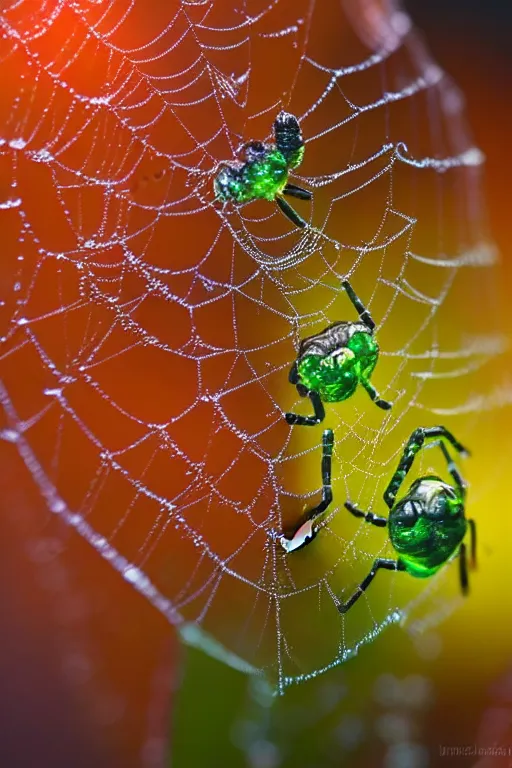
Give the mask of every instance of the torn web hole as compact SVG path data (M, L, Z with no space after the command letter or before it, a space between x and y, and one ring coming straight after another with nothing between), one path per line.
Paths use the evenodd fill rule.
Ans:
M322 5L314 1L286 4L145 3L44 3L37 14L23 2L8 6L1 19L6 49L2 62L1 209L7 249L2 268L1 400L4 412L4 450L18 450L52 512L61 516L192 641L233 664L271 676L279 689L340 663L391 623L404 619L441 585L455 588L454 569L447 568L426 587L400 575L385 573L344 619L336 612L336 598L346 599L376 556L390 556L385 536L346 515L345 499L384 513L381 497L404 441L415 427L450 419L450 428L469 445L479 422L482 399L492 405L492 369L504 348L492 307L494 249L488 238L480 198L480 155L465 128L461 97L444 72L432 62L405 15L397 10L365 21L358 2ZM276 548L275 536L316 503L319 494L321 429L289 428L282 412L305 408L286 378L300 340L339 319L356 319L339 283L347 276L376 318L381 357L373 379L382 396L394 402L394 410L383 415L358 391L348 402L328 407L325 424L334 430L333 502L315 544L287 558ZM306 142L305 159L294 178L313 192L313 203L299 203L310 226L298 231L269 203L259 201L236 208L214 202L212 182L217 167L249 139L271 140L272 121L282 107L299 117ZM444 471L430 453L417 466Z

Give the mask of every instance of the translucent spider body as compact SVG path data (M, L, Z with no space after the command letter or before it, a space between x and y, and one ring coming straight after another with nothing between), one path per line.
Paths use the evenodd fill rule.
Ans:
M289 381L295 385L300 396L310 398L314 412L314 416L303 416L293 413L286 413L285 418L289 424L313 426L322 422L325 416L324 402L340 402L349 398L361 384L375 404L385 410L391 408L391 404L381 398L370 382L370 378L377 363L379 354L379 347L374 335L375 324L370 314L353 290L348 281L343 281L342 285L360 317L360 322L342 321L330 325L320 333L301 340L297 358L290 369Z
M360 510L349 502L344 505L354 516L364 518L367 522L380 527L388 527L390 541L398 556L397 560L377 558L368 574L348 601L337 605L340 613L346 613L367 589L379 569L404 571L415 577L426 578L436 573L454 554L458 554L461 589L465 595L468 589L467 560L466 547L463 540L469 529L471 538L470 561L473 568L476 564L476 527L474 521L465 517L466 486L443 441L447 440L460 454L467 455L466 451L450 432L441 426L416 429L408 440L398 466L384 494L384 500L390 510L388 519ZM439 438L432 444L440 447L454 485L445 482L437 476L429 475L417 479L402 498L397 501L396 495L412 465L416 455L428 438Z
M399 555L406 571L417 577L428 577L434 574L453 554L466 534L468 524L464 514L464 498L460 490L449 485L436 476L425 476L412 484L407 494L391 509L388 521L388 527L391 544Z
M397 468L384 494L384 499L390 510L388 518L362 511L349 502L344 505L351 514L379 527L387 527L390 541L398 556L397 560L377 558L368 574L348 601L338 603L338 610L345 614L366 590L380 569L404 571L415 577L428 578L437 572L453 555L458 554L461 589L465 595L468 589L467 556L463 539L470 530L470 565L476 566L476 527L474 521L465 517L466 486L442 439L447 440L459 453L467 455L467 451L445 427L417 428L408 440ZM333 430L325 430L323 436L322 477L322 501L299 520L290 536L282 535L278 540L285 552L290 553L303 548L312 542L320 530L319 521L333 501L331 478L331 461L333 446ZM437 438L431 445L439 445L453 481L452 485L433 475L427 475L414 481L406 494L397 501L396 496L419 451L429 438Z
M274 123L275 145L268 145L261 142L251 141L243 147L245 162L230 161L225 164L219 171L214 181L214 187L216 198L224 202L231 201L238 204L258 199L276 201L281 211L297 226L303 228L307 224L295 211L282 196L285 195L309 201L312 196L310 192L288 182L289 171L299 167L304 155L304 142L298 121L293 115L281 111Z

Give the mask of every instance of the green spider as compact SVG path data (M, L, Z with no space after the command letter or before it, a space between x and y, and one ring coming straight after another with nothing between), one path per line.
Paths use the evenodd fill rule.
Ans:
M416 429L408 440L397 468L384 494L384 500L390 510L388 519L360 510L349 502L344 505L352 514L365 520L375 526L388 527L390 541L398 556L397 560L377 558L368 574L348 601L338 604L338 610L343 614L349 610L367 589L379 569L405 571L414 577L427 578L436 573L454 554L458 553L460 582L463 595L468 593L468 576L466 547L463 540L469 528L470 535L470 564L472 568L476 567L476 526L474 521L465 517L466 486L442 439L447 440L462 455L469 455L466 450L444 426ZM428 475L415 480L405 495L396 502L396 495L412 465L415 457L428 438L438 438L432 445L438 445L447 463L448 470L455 485L450 485L437 476Z
M340 402L347 399L355 392L357 385L361 384L376 405L385 410L391 409L392 404L382 399L370 382L370 377L378 361L379 347L374 335L375 324L369 312L355 293L349 282L345 280L342 285L360 318L360 322L342 321L330 325L320 333L306 338L301 341L297 358L289 371L289 382L295 385L300 396L310 398L314 412L314 416L303 416L290 412L285 414L286 421L291 425L315 426L323 421L325 417L324 402Z
M300 217L281 195L285 195L309 201L312 197L311 192L288 182L289 171L298 167L302 161L304 154L304 142L297 118L291 114L281 111L274 123L275 145L269 145L253 140L242 147L246 162L231 161L224 164L215 177L214 186L216 198L224 202L231 201L238 204L258 199L263 199L276 202L281 210L296 226L303 228L307 226L306 221Z
M384 499L390 510L388 519L360 510L348 501L345 506L353 515L379 527L388 527L390 542L399 555L397 560L377 558L368 574L348 601L337 605L339 612L345 614L367 589L379 569L405 571L415 577L426 578L435 574L458 550L460 582L463 594L467 594L468 584L466 547L463 541L469 527L470 535L470 566L476 567L476 526L474 521L465 517L465 505L466 487L463 479L451 458L442 440L447 439L460 454L467 455L467 451L445 427L417 428L408 440L397 468L384 494ZM289 536L281 535L277 540L287 554L306 547L320 531L318 520L327 510L333 499L331 480L331 461L333 446L333 432L329 428L323 432L322 482L322 501L303 516ZM396 502L396 495L412 465L416 455L429 438L438 438L432 445L438 445L442 452L454 482L454 487L436 476L428 475L414 481L405 495Z

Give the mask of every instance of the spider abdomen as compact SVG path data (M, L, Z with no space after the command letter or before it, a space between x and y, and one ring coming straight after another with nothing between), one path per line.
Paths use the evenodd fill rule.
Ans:
M317 355L307 354L298 364L298 371L301 382L308 390L318 392L323 402L341 402L353 394L357 386L358 380L355 372L354 357L345 349L345 356L328 355L324 357Z
M297 366L300 382L309 390L317 392L324 402L340 402L350 397L361 380L369 377L377 364L378 356L378 343L363 323L338 322L325 329L322 333L306 338L301 342Z
M231 164L221 169L216 177L214 187L217 198L223 201L232 201L238 203L248 202L257 199L265 199L271 201L279 194L286 185L288 177L288 172L286 160L280 152L276 150L265 151L258 159L237 165Z
M280 193L286 185L288 178L288 169L286 161L283 155L278 150L272 150L262 159L245 165L244 170L246 200L259 199L265 199L271 201L275 199L276 195Z
M420 578L433 575L456 552L466 533L467 522L464 516L464 507L462 499L456 490L437 478L427 477L417 481L411 486L409 493L394 506L389 515L389 530L390 540L407 571L412 575Z

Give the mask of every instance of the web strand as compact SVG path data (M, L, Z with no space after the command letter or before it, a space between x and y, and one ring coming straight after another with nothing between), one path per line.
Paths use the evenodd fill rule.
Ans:
M4 181L0 210L10 242L4 267L0 369L5 449L19 451L51 512L60 516L193 643L245 670L273 675L279 691L343 662L419 602L401 590L400 575L388 574L362 598L358 621L338 616L335 602L356 583L374 556L386 555L386 540L345 516L343 504L349 498L376 510L406 436L417 425L469 414L464 429L472 429L482 410L511 396L489 390L489 369L506 348L490 311L483 322L469 310L473 296L492 303L492 266L497 256L487 234L478 185L483 156L467 136L460 96L443 71L433 64L403 13L366 31L374 43L333 13L333 29L342 22L346 43L342 53L333 37L319 45L320 3L240 2L223 14L215 3L76 3L43 3L37 17L14 2L0 16L6 48L0 67L17 94L2 106L0 153ZM276 535L319 499L321 432L288 427L282 413L305 408L286 378L301 339L340 319L356 319L340 287L345 278L351 279L375 318L382 353L376 375L381 396L395 402L392 413L371 413L365 393L328 410L328 425L334 430L333 505L313 546L293 559L276 549ZM282 107L298 116L306 141L305 159L295 180L313 191L313 203L299 202L310 226L299 232L268 202L224 207L214 200L212 181L220 162L233 159L244 140L270 140L273 118ZM16 371L23 371L24 386L17 385Z

